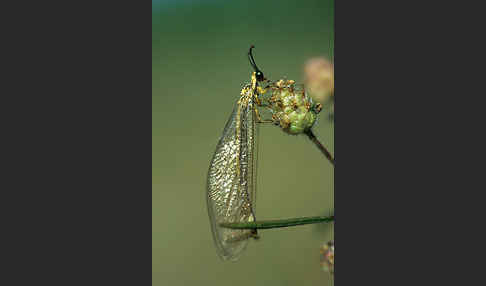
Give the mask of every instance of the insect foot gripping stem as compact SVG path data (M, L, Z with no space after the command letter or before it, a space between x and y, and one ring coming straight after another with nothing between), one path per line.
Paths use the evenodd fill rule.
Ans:
M310 129L314 124L317 118L317 114L321 111L322 107L321 103L314 103L310 97L306 93L304 89L295 85L295 81L291 80L284 80L282 79L269 86L272 94L269 100L270 104L270 109L272 113L272 118L275 124L279 126L285 132L289 134L295 135L303 133Z

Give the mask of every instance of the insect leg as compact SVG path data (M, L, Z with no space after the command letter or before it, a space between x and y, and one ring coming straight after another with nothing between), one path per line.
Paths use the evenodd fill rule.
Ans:
M272 123L275 121L271 120L263 120L260 115L257 109L258 108L254 108L255 114L257 118L258 121L256 122L261 123Z

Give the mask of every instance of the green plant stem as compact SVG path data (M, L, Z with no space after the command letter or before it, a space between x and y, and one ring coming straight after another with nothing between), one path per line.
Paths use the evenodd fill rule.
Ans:
M244 223L220 223L219 226L232 229L263 229L278 228L295 226L300 225L320 223L329 222L334 222L334 215L326 217L321 216L296 218L277 220L266 220Z
M317 147L332 164L334 166L335 164L333 156L331 154L322 144L316 137L310 128L304 132L308 137Z

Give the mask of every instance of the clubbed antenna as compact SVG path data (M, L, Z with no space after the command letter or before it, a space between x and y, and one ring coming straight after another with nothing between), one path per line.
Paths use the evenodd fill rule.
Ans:
M254 47L254 45L251 45L249 50L248 52L248 56L250 63L254 69L256 73L256 76L258 81L262 81L265 80L263 73L261 72L257 66L253 57L252 50Z

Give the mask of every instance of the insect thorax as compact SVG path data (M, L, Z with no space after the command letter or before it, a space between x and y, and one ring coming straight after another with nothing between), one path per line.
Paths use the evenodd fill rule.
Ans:
M251 82L245 85L241 90L239 103L246 102L247 102L253 97L255 97L258 101L258 88L256 74L257 73L253 72L251 78Z

